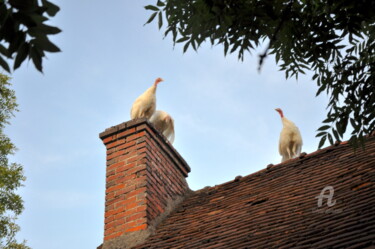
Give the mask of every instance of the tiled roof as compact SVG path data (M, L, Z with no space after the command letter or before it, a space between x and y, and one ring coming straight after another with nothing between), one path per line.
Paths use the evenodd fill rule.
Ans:
M366 150L359 149L354 153L353 148L347 144L332 146L308 155L269 167L253 174L213 187L205 188L193 193L183 201L179 208L169 216L145 242L135 248L267 248L289 249L304 248L373 248L375 240L375 139L373 136L366 144ZM326 186L331 186L333 191L332 206L327 207L327 199L323 197L323 205L318 208L318 197ZM328 190L322 194L329 195Z

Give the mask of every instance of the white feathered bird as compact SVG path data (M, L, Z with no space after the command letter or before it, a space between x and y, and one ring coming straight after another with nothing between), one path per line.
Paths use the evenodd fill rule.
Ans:
M154 125L156 129L162 133L170 142L172 144L173 144L175 136L174 127L174 121L172 117L166 112L161 110L156 110L150 119L150 122Z
M140 118L144 118L144 117L148 119L152 116L156 109L156 97L155 95L157 87L158 84L164 80L161 78L157 78L152 86L149 88L135 100L132 106L130 114L132 120L133 119Z
M303 141L302 143L302 138L300 132L298 128L293 122L289 120L284 117L283 112L280 108L277 108L276 111L280 114L283 126L282 130L280 134L279 145L279 152L282 157L282 162L292 158L297 157L300 155L302 147Z

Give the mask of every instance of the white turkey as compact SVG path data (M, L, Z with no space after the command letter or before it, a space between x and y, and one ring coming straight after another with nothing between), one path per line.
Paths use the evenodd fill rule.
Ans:
M275 109L280 115L282 122L283 126L282 130L280 134L279 145L279 152L282 157L282 162L283 162L289 159L294 158L299 156L301 152L303 141L302 143L302 138L299 130L297 126L291 121L284 117L283 111L279 108L278 108L276 109Z
M174 121L172 117L166 112L161 110L156 110L150 119L150 122L154 125L156 129L162 133L170 142L172 144L173 144L175 135L174 128Z
M141 118L145 118L149 119L152 116L156 109L156 97L155 95L157 87L158 84L164 80L160 78L157 78L152 86L149 88L135 100L132 106L130 114L131 118L132 119Z

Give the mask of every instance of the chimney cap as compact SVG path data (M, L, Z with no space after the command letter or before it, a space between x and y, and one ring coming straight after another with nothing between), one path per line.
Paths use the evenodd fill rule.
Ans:
M158 142L160 147L164 149L171 157L176 159L178 163L177 164L179 169L181 170L185 177L187 177L187 174L191 172L191 168L190 167L179 153L161 133L156 129L152 123L150 123L148 119L144 118L140 118L138 119L134 119L106 129L98 135L102 141L103 140L109 137L120 133L123 131L128 130L132 128L136 128L135 129L134 133L139 132L143 130L146 130L153 133L152 136L159 138L162 142Z

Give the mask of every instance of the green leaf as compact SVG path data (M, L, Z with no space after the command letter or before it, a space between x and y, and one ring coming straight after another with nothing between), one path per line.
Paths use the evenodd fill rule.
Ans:
M184 45L183 52L184 54L187 50L189 45L189 42L188 42Z
M277 52L275 56L276 62L277 64L280 60L281 53Z
M226 39L224 42L224 55L226 56L228 51L229 45L229 44Z
M333 133L336 140L336 141L340 141L340 138L338 132L334 129L332 129L332 133Z
M336 122L336 129L341 138L342 138L342 136L344 132L343 127L342 129L342 124L344 124L344 120L342 119L341 118L339 122Z
M9 55L8 51L1 43L0 45L0 53L8 57L10 57L7 55Z
M29 53L29 44L27 43L23 43L19 49L18 49L16 58L15 59L13 69L15 70L20 67L20 66L24 60L25 60Z
M36 47L32 46L30 50L30 54L29 54L36 68L41 72L43 72L42 63L42 58L39 52L36 48Z
M144 7L146 10L159 11L159 8L155 6L151 5L148 5Z
M325 90L327 86L326 84L323 84L318 90L316 94L316 96L320 96L318 95Z
M328 133L327 136L330 143L332 145L334 142L331 134Z
M38 26L29 28L28 32L31 36L35 37L40 36L44 36L47 34L57 34L61 32L61 29L60 29L56 27L51 26L43 24Z
M160 30L163 24L162 12L159 12L158 18L159 16L158 20L159 18L158 23L159 28Z
M165 6L165 3L159 0L157 2L157 6L161 7Z
M48 38L39 38L39 37L32 40L31 41L37 48L43 51L54 52L59 52L61 51L58 47L48 40Z
M56 14L60 9L60 7L46 0L42 0L43 5L47 8L47 11L46 11L48 15L52 17L56 15Z
M156 12L152 14L148 20L144 25L145 25L152 22L158 13Z
M2 56L0 54L0 66L8 72L10 73L10 69L8 63L4 60Z
M323 123L330 123L334 121L334 117L333 119L330 115L328 118L323 121Z
M321 127L316 131L321 131L329 129L331 126L327 125Z
M28 9L33 6L29 4L33 4L32 3L31 1L19 0L10 0L7 2L9 2L11 6L16 8L19 9L23 10Z
M356 121L352 118L350 118L350 122L351 124L354 129L357 129L358 125L357 127Z
M230 49L230 53L233 53L239 46L241 42L240 41L236 41L238 42L234 43L234 46L233 44L231 51Z
M196 52L197 49L196 44L194 40L190 40L190 42L192 46L192 47Z
M318 133L315 137L319 137L324 135L328 133L326 132L322 132Z
M48 20L48 18L42 15L36 14L30 14L29 17L30 17L32 21L36 23L36 25L39 25L43 23L43 22Z
M181 43L186 41L190 39L190 37L186 36L187 37L183 37L177 40L176 43Z
M324 144L326 140L326 136L323 136L320 141L318 147L319 150Z

